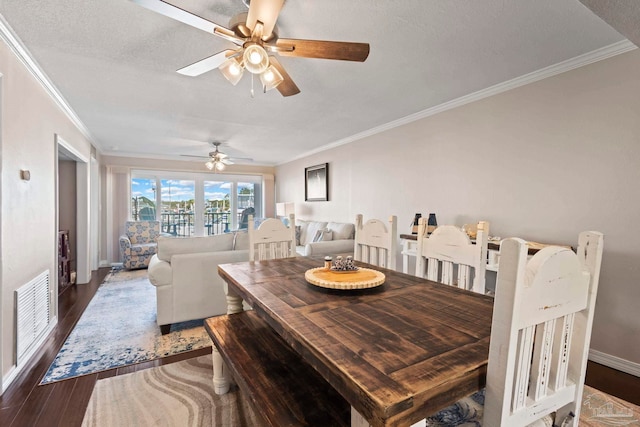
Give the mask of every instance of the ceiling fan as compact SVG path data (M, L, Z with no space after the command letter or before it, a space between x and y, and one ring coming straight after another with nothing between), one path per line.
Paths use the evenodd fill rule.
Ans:
M274 55L354 61L364 62L368 56L370 48L368 43L308 40L278 38L276 22L285 0L243 0L244 4L249 3L249 11L235 16L230 20L228 29L162 0L130 0L153 11L187 24L230 41L237 47L225 50L180 69L176 72L189 76L197 76L217 68L234 86L239 82L245 69L251 73L259 76L265 91L275 88L284 96L290 96L299 93L299 89Z
M206 158L208 162L204 163L209 170L217 171L221 171L225 169L227 165L231 165L234 164L234 160L242 160L250 162L254 160L250 158L239 158L235 157L233 158L224 153L219 151L219 146L223 143L216 141L210 143L215 147L214 151L209 152L208 157L187 155L183 154L184 157L189 157Z

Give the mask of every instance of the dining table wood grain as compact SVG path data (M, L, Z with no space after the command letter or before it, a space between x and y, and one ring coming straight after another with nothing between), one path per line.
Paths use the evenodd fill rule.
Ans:
M484 387L491 327L493 298L402 273L362 263L359 265L385 273L385 282L381 286L363 290L336 290L317 287L305 281L305 271L322 265L322 259L297 257L277 260L223 264L218 266L218 272L227 283L230 312L236 311L241 298L309 364L327 380L371 426L408 426Z

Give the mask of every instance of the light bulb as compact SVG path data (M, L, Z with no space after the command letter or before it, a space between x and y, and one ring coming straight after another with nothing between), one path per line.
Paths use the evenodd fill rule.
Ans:
M236 57L231 57L226 60L219 68L220 71L226 79L234 85L238 83L242 77L244 70L241 64Z
M216 169L220 171L223 170L224 170L225 166L222 162L217 162L215 166L216 166Z
M273 72L269 69L268 70L264 72L263 76L265 81L270 82L272 82L274 78L274 76Z
M261 73L267 69L269 65L269 60L268 55L264 48L257 44L251 44L244 49L243 55L245 68L252 73L257 74Z
M250 62L254 64L259 64L262 59L262 57L260 53L256 51L254 51L250 53L249 58Z
M232 63L229 67L229 72L234 76L236 76L240 74L241 69L239 65L235 63Z
M265 90L266 91L270 90L276 87L284 80L282 74L271 64L264 72L260 74L260 78Z
M214 168L214 163L210 160L205 163L207 164L205 164L208 169L211 170Z

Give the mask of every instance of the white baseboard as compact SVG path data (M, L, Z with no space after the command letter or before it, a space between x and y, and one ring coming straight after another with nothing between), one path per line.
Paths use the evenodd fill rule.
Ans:
M595 350L591 349L589 352L589 360L609 367L635 376L640 377L640 364L633 362L608 354Z
M2 395L23 369L30 361L32 358L48 338L57 324L57 316L50 320L51 321L46 330L24 358L20 364L11 366L12 367L5 377L3 377L1 382L2 388L0 392L0 395Z

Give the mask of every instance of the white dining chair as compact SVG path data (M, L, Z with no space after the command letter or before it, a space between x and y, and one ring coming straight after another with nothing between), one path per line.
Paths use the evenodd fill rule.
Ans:
M355 260L394 270L396 267L397 243L398 236L397 231L397 216L389 216L388 227L383 221L376 219L370 219L363 225L363 216L359 213L356 217L355 232L354 255Z
M603 234L596 232L582 232L579 237L577 253L565 247L552 246L542 249L527 261L528 247L524 240L512 238L502 241L489 349L486 389L462 400L427 419L427 425L432 425L445 418L450 420L458 414L468 414L466 421L487 426L566 426L577 425L580 414L603 247Z
M248 223L249 247L249 261L257 261L292 257L296 257L296 250L295 227L295 214L289 214L289 228L280 219L270 218L263 221L257 229L254 224L253 215L249 216Z
M475 243L471 241L468 235L458 227L450 225L438 226L431 235L427 235L427 223L425 218L420 218L417 237L416 270L416 276L480 293L485 294L485 277L489 228L489 223L484 221L478 223Z

